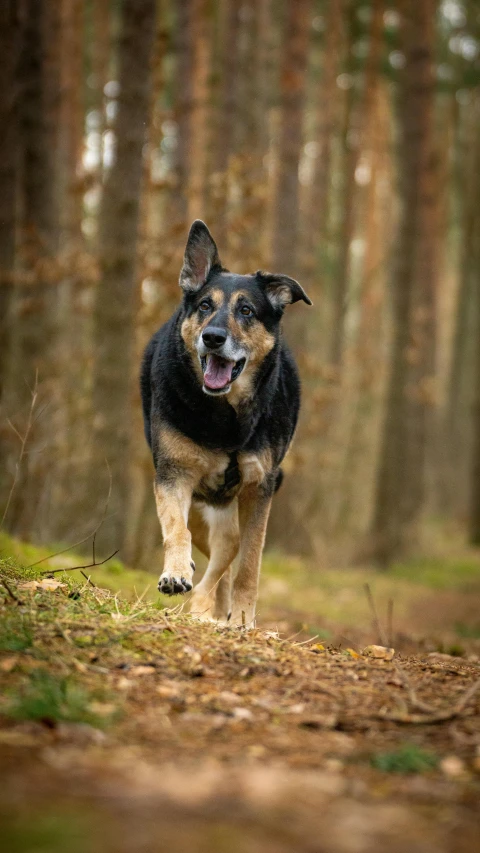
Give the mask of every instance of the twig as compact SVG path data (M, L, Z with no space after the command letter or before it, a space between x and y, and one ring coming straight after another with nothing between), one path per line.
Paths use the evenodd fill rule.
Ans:
M111 559L118 553L119 549L116 549L112 554L103 560L99 562L93 562L89 564L78 566L69 567L57 569L53 569L46 570L41 572L42 575L48 575L66 571L82 570L87 568L91 568L100 566L107 562Z
M106 514L111 497L112 487L112 476L110 467L106 458L105 461L109 476L109 487L102 515L94 530L81 540L62 550L58 551L31 564L27 568L32 568L57 556L59 556L81 545L93 537L93 559L95 564L95 538L97 533L100 529L106 519Z
M8 423L21 441L20 453L16 464L14 477L5 508L0 523L0 528L2 528L10 506L11 502L18 480L22 462L26 453L26 445L34 422L33 416L38 394L38 370L36 370L34 387L31 391L32 398L29 413L27 424L23 438L10 421Z
M90 577L91 576L86 575L86 573L82 570L81 569L81 573L87 581L92 587L97 588L96 584L94 584Z
M376 629L379 641L383 646L387 646L387 644L384 633L379 620L378 615L373 597L371 591L369 583L365 583L364 588L371 611L373 619L374 625Z
M394 602L392 598L389 598L387 608L387 628L388 644L391 648L393 645L393 620Z
M16 603L21 604L22 604L22 601L18 597L13 591L3 576L0 579L0 583L4 586L10 596Z
M432 714L386 713L379 713L376 718L406 724L422 725L435 724L453 719L461 714L470 700L480 688L480 679L478 679L464 694L456 704L452 708Z

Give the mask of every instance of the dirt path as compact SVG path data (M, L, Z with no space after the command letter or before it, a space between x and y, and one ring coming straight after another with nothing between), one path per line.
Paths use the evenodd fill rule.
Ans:
M23 588L24 579L9 574L9 586L21 605L5 592L2 601L0 671L3 687L0 745L4 849L16 853L159 851L296 853L302 851L367 852L386 851L474 851L480 848L480 698L478 661L438 655L398 656L389 660L309 643L302 645L260 631L246 632L193 621L180 613L166 614L150 605L119 603L112 595L90 587L63 586L53 590Z

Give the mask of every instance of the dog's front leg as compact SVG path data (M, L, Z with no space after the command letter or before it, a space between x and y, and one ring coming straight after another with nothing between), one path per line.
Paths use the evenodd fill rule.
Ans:
M239 495L240 541L240 556L238 572L234 582L233 591L233 601L231 621L235 625L250 627L254 627L255 621L255 607L258 594L258 589L261 561L271 503L271 494L261 486L252 484L245 487Z
M158 583L159 592L169 595L185 593L192 589L195 566L192 560L191 547L191 535L187 526L188 516L192 498L192 484L186 479L178 480L174 483L164 482L157 477L154 483L154 489L157 511L162 531L164 546L164 567Z

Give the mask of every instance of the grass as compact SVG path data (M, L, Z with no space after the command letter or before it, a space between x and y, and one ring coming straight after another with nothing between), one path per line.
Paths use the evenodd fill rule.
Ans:
M380 615L384 620L389 599L395 600L395 627L416 632L418 625L409 618L414 611L418 622L419 601L433 602L432 614L436 606L437 596L455 595L467 601L480 592L480 561L475 554L437 558L422 558L396 564L387 572L379 572L373 567L339 569L318 567L314 562L269 552L263 558L259 608L260 617L276 619L279 611L288 611L307 633L328 640L332 635L332 625L369 627L371 619L363 585L370 584ZM25 579L40 578L43 571L65 567L66 572L54 575L57 580L71 579L76 585L86 583L79 571L71 571L71 567L90 561L74 551L51 557L63 546L37 546L17 540L0 532L0 555L17 566L35 566L21 570ZM126 567L118 560L114 559L103 565L85 571L96 585L130 601L141 599L160 608L169 608L181 600L160 596L156 587L158 574ZM480 626L470 612L463 614L461 601L458 610L450 616L448 602L444 605L446 630L463 639L478 639ZM11 642L27 642L29 637L20 638Z
M6 617L0 626L0 651L11 652L21 652L31 647L33 643L33 634L28 620L21 618L15 615Z
M432 752L420 748L414 744L406 744L399 749L392 751L379 753L371 757L371 765L377 769L389 773L409 774L416 773L423 773L434 769L438 766L439 760L437 756Z
M96 726L101 726L107 723L114 716L113 712L105 715L95 713L95 696L90 694L82 687L77 684L70 678L60 678L44 670L34 670L30 675L27 682L22 689L12 696L3 711L4 715L17 720L29 720L40 721L52 725L59 722L86 723ZM103 707L109 708L108 704L104 703Z

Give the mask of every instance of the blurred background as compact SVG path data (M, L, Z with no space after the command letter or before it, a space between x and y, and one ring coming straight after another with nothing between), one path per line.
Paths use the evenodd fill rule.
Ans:
M332 564L372 561L384 568L407 556L480 540L480 9L474 0L87 0L3 0L0 10L0 513L3 531L37 543L78 542L104 519L97 543L102 554L119 547L121 558L134 567L158 567L159 530L152 493L153 466L144 440L137 384L142 348L179 302L178 276L189 225L197 216L208 222L225 266L239 273L263 268L297 277L313 300L314 308L291 307L285 325L303 377L303 411L293 450L285 462L285 482L275 501L269 533L270 548Z

